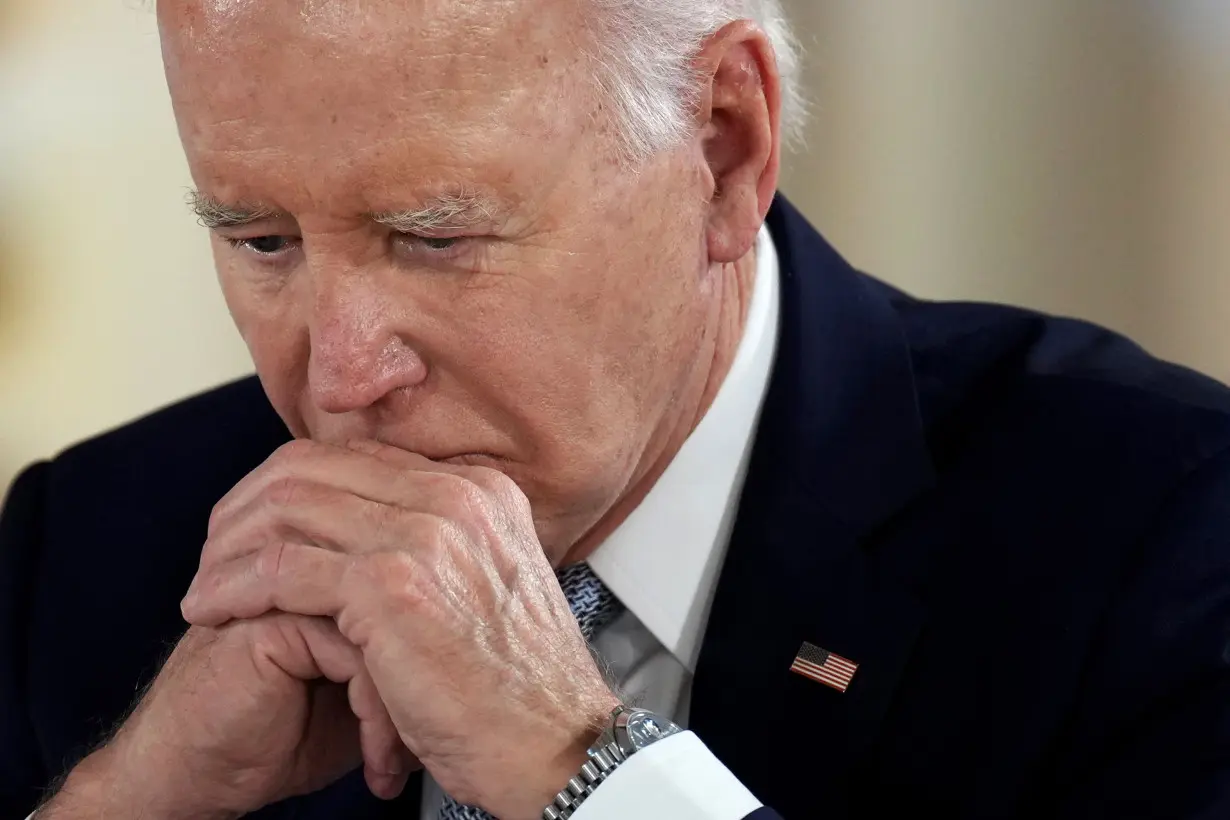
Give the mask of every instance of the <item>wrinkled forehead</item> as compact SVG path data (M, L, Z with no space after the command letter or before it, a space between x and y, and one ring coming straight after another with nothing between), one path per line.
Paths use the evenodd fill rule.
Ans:
M377 53L414 47L438 46L442 52L487 51L500 42L521 44L521 53L534 46L550 46L583 22L576 0L158 0L157 11L163 40L198 49L227 51L229 46L262 42L275 47L280 36L283 43L357 43Z
M405 134L426 129L446 133L451 141L494 129L513 130L505 138L536 138L542 129L557 131L568 127L568 106L581 92L584 25L577 4L568 0L159 0L158 13L168 80L186 148L224 149L228 132L260 130L289 151L298 137L309 143L320 136L311 129L325 118L341 124L358 138L374 139L386 131Z

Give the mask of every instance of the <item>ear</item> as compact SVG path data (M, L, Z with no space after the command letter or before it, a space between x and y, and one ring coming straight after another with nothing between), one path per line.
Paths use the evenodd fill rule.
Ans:
M732 22L708 39L693 64L703 81L696 108L697 129L711 193L706 240L711 261L722 263L736 262L750 251L774 197L780 172L780 77L773 48L765 32L749 20Z

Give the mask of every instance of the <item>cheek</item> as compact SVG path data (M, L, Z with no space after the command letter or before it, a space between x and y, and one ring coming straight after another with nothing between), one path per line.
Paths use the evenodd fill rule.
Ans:
M253 284L251 277L237 261L235 252L220 237L212 236L211 244L217 280L229 312L235 325L246 341L249 330L256 322L261 313L268 311L267 299Z
M219 284L232 319L249 352L263 387L278 413L296 435L305 435L305 427L298 411L301 395L305 387L309 351L305 326L298 319L287 294L277 290L256 287L215 251Z
M662 423L683 370L690 368L704 324L703 304L697 297L698 276L689 276L687 266L696 267L696 255L661 253L617 253L618 248L606 248L589 258L578 255L571 270L553 271L519 299L503 299L491 321L472 326L470 369L464 376L487 403L501 405L520 435L533 441L531 473L519 481L548 521L552 518L550 499L566 499L569 518L601 513L626 486L636 472L645 447Z

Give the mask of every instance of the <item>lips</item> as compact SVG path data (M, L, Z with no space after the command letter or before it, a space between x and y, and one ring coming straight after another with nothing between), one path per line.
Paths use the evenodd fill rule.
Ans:
M383 444L417 454L434 462L462 466L492 466L504 461L494 454L478 451L448 451L432 450L428 448L415 448L403 446L394 442L381 441Z
M382 444L416 454L435 462L463 466L489 466L494 467L506 462L507 460L491 452L478 450L472 451L426 446L420 446L395 440L392 436L374 435L373 439Z
M503 459L488 453L477 452L475 453L464 453L441 458L433 458L426 456L432 460L443 463L461 466L480 466L497 468L504 463Z

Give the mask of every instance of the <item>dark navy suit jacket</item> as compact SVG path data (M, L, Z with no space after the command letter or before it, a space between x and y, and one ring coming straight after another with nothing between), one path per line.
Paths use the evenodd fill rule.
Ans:
M931 303L912 299L851 269L786 201L778 199L768 221L783 264L779 350L732 541L705 636L694 687L690 726L752 791L784 818L902 817L985 818L1230 818L1230 392L1210 380L1151 358L1122 338L1086 324L998 306ZM29 469L12 488L0 527L0 818L24 818L45 786L116 721L183 628L177 602L193 576L212 504L288 437L254 380L244 380L167 409ZM416 817L418 784L394 805L377 802L352 776L321 793L268 808L259 817L337 820ZM845 694L788 671L805 640L860 664Z

